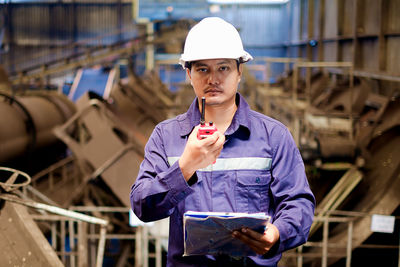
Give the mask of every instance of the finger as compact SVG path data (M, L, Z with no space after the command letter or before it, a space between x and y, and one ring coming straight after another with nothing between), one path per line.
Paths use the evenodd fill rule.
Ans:
M214 149L212 150L216 150L221 149L221 151L225 142L225 136L223 135L217 135L212 137L216 137L215 141L212 145Z
M254 243L256 245L265 245L265 238L264 234L259 233L250 229L246 227L241 229L241 233L244 237L248 238L249 241Z
M233 237L238 239L247 245L254 251L258 254L262 255L266 253L269 249L261 242L258 241L251 238L245 234L239 231L234 231L232 235L233 235Z
M247 244L257 246L264 246L264 240L262 240L263 235L258 233L257 232L258 236L256 238L254 235L250 235L250 230L245 228L244 228L239 231L237 231L238 235L236 236L241 240ZM253 230L252 232L254 232Z
M194 143L192 142L196 142L197 138L197 136L199 128L197 125L196 127L194 127L192 131L188 137L188 138L187 142Z
M224 142L224 137L220 137L217 141L210 149L210 150L213 154L215 157L216 158L220 156L218 155L220 155L223 148Z
M241 240L247 244L255 251L258 253L264 254L269 251L272 246L276 243L279 238L279 232L275 226L271 224L268 224L268 226L267 230L263 233L259 233L248 228L242 228L240 232L241 236Z
M249 237L249 238L257 240L261 240L264 236L264 233L260 233L246 227L244 228L242 228L241 232Z
M225 142L225 135L219 132L218 133L218 138L216 142L217 142L217 144L222 146Z
M264 239L268 242L272 244L274 244L279 240L280 236L280 234L278 228L274 225L270 223L268 223L267 229L264 233Z
M206 146L210 147L215 146L219 138L219 135L215 133L213 133L213 134L206 137L207 138L201 139L201 140L204 146Z

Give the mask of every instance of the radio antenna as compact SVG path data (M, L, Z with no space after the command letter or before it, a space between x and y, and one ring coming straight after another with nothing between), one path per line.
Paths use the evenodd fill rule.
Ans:
M201 101L202 100L201 116L200 123L201 125L205 125L205 100L206 102L205 97L202 97Z

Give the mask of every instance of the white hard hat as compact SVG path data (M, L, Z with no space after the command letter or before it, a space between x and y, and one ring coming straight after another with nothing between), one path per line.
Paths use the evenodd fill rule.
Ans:
M186 63L199 60L224 58L235 59L239 60L242 63L252 60L253 58L250 54L243 49L243 45L239 34L235 27L222 19L217 17L209 17L202 20L191 29L187 35L184 48L184 52L181 56L179 62L183 68L187 67Z

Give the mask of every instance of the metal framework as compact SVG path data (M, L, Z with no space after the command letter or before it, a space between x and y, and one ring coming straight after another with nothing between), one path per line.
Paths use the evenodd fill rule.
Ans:
M131 234L116 234L110 233L106 234L105 239L131 240L135 242L135 266L149 267L149 259L154 258L155 260L155 267L162 267L162 240L169 238L166 236L154 236L149 233L150 226L145 225L135 226L135 233ZM79 206L71 206L70 209L75 211L84 212L107 214L107 213L122 214L128 214L131 208L127 207L101 207ZM96 240L100 238L99 234L90 234L86 237L90 240ZM149 253L149 243L154 243L155 247L155 253ZM122 254L120 261L122 261L129 256Z
M312 68L344 68L348 70L347 74L349 77L349 84L350 96L349 100L350 106L348 117L350 124L349 134L350 140L354 140L353 125L353 114L352 110L354 82L353 65L351 62L296 62L293 67L292 92L293 117L295 118L293 121L293 133L296 143L300 145L300 120L304 119L304 111L307 111L311 104L311 72ZM306 72L305 83L306 81L305 101L304 110L301 110L299 103L299 96L297 91L299 74L301 68L305 68ZM300 111L302 116L298 116Z
M354 225L359 219L371 217L373 214L361 212L347 211L342 211L334 210L327 212L317 210L316 215L314 218L314 224L322 224L323 227L321 240L313 241L309 241L303 245L293 250L284 253L283 258L295 258L296 262L295 266L300 267L304 266L306 259L321 258L321 266L326 267L335 260L342 258L345 258L345 267L352 267L352 251L356 248L362 248L369 249L373 248L378 249L395 249L399 251L398 266L400 267L400 244L394 245L370 244L362 244L355 247L353 243ZM344 243L335 242L334 238L331 234L332 225L336 225L336 228L343 224L347 230L347 241ZM395 216L396 220L400 219L400 216Z
M169 238L166 236L154 236L150 234L149 226L145 225L138 226L133 229L131 233L107 233L107 229L110 225L109 221L100 218L110 217L106 214L112 214L111 217L118 215L129 215L130 207L118 207L72 206L67 209L57 207L57 204L35 189L26 183L31 181L30 176L22 172L8 168L1 167L1 171L14 172L5 182L2 181L0 185L6 188L13 188L14 194L6 193L0 194L0 199L20 204L32 208L37 212L30 214L30 217L49 231L51 246L59 257L64 265L72 267L79 266L94 266L98 267L102 266L106 242L108 240L130 240L134 241L135 249L134 257L136 266L149 267L149 259L155 259L155 267L162 267L162 254L163 250L162 245L162 241ZM33 179L36 183L46 176L48 181L54 179L59 175L53 175L61 170L61 176L55 181L51 181L50 184L57 185L60 181L69 179L70 173L65 171L70 164L74 164L73 158L67 158L38 173ZM130 251L134 245L123 248L117 266L123 266L130 256ZM20 184L11 184L15 182L19 174L27 178ZM149 253L149 243L154 243L155 250L154 253ZM51 205L41 203L30 200L31 198L40 199L41 201L50 202ZM24 185L23 192L15 190ZM97 218L84 213L97 214Z
M265 98L264 113L270 115L272 98L278 97L282 100L281 104L285 105L285 112L293 118L286 123L291 129L293 135L297 145L300 144L302 121L307 128L306 135L311 129L311 123L306 123L312 115L309 110L311 106L311 79L312 69L327 70L334 69L344 69L340 74L349 76L349 84L350 96L349 101L350 105L349 114L343 114L335 116L328 114L324 114L323 119L328 118L327 122L328 128L333 129L339 127L346 130L349 134L349 139L354 140L353 125L353 115L352 108L354 81L354 71L352 62L313 62L307 61L303 58L279 58L269 57L262 60L266 63L267 75L267 82L260 89ZM288 94L284 92L283 88L278 88L272 87L269 83L271 64L285 64L285 72L292 70L293 74L291 78L291 90ZM305 94L299 95L298 91L300 74L302 69L305 69Z

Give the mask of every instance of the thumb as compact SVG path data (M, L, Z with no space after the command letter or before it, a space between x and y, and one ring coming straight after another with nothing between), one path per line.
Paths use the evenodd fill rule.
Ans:
M190 139L196 138L197 140L197 136L200 126L198 125L196 126L195 126L189 136L189 140Z

